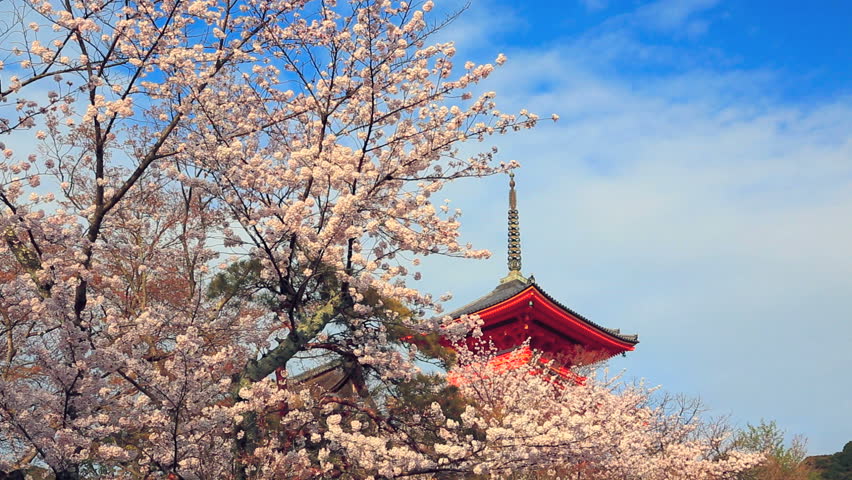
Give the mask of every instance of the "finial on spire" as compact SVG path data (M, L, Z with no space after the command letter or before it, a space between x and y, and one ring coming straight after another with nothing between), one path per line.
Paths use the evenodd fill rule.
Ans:
M521 274L521 248L520 235L519 216L517 208L517 198L515 189L514 172L509 173L510 180L508 220L508 264L509 272L507 276L500 280L502 284L514 280L527 281Z
M510 172L509 177L510 175L510 180L509 184L510 188L509 197L509 206L510 210L517 210L517 202L515 189L514 172Z

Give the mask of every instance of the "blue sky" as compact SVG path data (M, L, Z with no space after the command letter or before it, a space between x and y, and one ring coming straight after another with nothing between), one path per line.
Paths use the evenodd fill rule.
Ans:
M788 100L808 100L840 92L849 93L852 64L850 56L852 5L839 0L821 2L816 6L799 2L693 0L648 2L601 0L547 1L532 2L489 2L491 13L502 12L506 17L500 30L489 36L493 47L513 49L536 49L552 47L567 42L590 45L602 40L622 40L645 48L612 59L613 51L603 57L608 60L597 65L600 70L631 75L634 79L697 68L706 69L769 69L790 74L791 78L777 83L767 94L781 96Z
M546 118L557 112L559 123L544 122L534 130L495 139L502 161L516 160L523 164L517 175L525 273L532 274L551 295L598 323L641 335L637 350L610 365L667 390L700 397L719 414L729 414L739 424L773 418L790 433L806 434L813 454L837 452L852 436L852 180L852 4L847 0L812 2L749 0L545 0L520 2L473 0L469 10L439 36L457 42L457 61L491 62L502 51L510 59L482 88L496 91L503 111L528 109ZM506 177L454 184L443 194L464 211L463 239L495 253L488 261L428 258L419 287L436 293L453 292L450 309L489 292L505 274ZM464 0L436 0L438 16L464 4Z
M556 112L562 118L557 124L545 123L533 131L499 138L500 160L519 160L518 183L525 273L532 273L549 293L598 323L641 335L637 351L610 365L671 391L700 397L719 414L730 414L738 424L773 418L790 433L806 434L813 454L839 451L852 435L852 259L852 6L846 1L801 2L669 0L652 2L592 0L509 2L474 0L469 10L441 36L457 41L458 60L490 61L501 51L510 59L483 87L496 91L504 111L528 108L544 117ZM464 239L495 253L491 261L429 260L421 287L439 293L453 291L451 308L488 292L505 273L506 178L495 178L456 184L445 192L463 212ZM460 3L443 0L437 7L447 11Z

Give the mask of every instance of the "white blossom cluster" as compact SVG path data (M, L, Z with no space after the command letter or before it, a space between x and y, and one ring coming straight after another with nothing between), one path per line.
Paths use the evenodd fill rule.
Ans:
M487 375L465 384L462 414L443 404L437 381L421 389L437 403L421 412L389 394L421 381L413 362L420 352L399 342L404 334L461 338L479 321L448 322L440 317L440 301L414 288L421 259L430 255L482 258L489 254L459 240L460 211L433 199L448 182L506 172L518 164L496 162L493 148L471 156L461 155L461 143L535 126L539 117L525 110L513 115L498 111L494 92L481 91L477 85L507 60L502 54L491 64L459 63L454 44L430 42L439 25L428 19L433 3L395 1L221 0L22 0L11 3L7 56L0 63L0 136L0 197L0 471L51 474L60 479L269 479L415 477L484 473L499 477L515 469L558 468L620 473L618 478L665 478L663 473L688 472L691 478L722 478L752 461L746 457L704 458L701 444L665 441L653 432L660 415L641 407L642 392L611 392L604 385L558 392L542 378L519 376L512 390ZM287 374L297 355L333 359L352 385L345 395L305 388Z

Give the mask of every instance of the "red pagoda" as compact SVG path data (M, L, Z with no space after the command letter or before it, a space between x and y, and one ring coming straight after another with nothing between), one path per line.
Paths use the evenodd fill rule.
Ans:
M562 371L567 372L567 367L578 365L589 365L633 350L638 342L638 336L603 327L567 307L545 292L535 281L534 277L525 278L521 272L521 247L514 174L510 174L508 254L509 273L492 292L448 314L456 319L464 315L478 315L483 322L481 328L483 339L492 341L498 351L499 357L494 361L508 363L529 358L529 352L516 351L529 339L529 348L542 352L544 358L555 361Z

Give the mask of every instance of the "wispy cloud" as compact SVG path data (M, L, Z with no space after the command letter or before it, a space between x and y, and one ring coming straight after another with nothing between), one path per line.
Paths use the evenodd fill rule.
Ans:
M629 16L636 26L668 32L674 32L685 29L697 29L696 25L706 24L706 19L698 17L703 13L717 5L720 0L659 0L640 7Z
M582 5L589 11L598 11L606 8L608 4L608 0L579 0Z
M848 248L852 240L852 170L852 97L840 97L805 104L788 102L772 92L787 80L782 73L766 68L714 68L680 63L680 55L661 56L662 47L641 42L636 34L640 24L622 19L617 27L612 24L548 48L516 49L488 87L500 93L504 110L525 107L544 116L557 112L563 119L501 142L501 159L517 159L524 165L518 175L525 270L563 301L602 324L641 334L638 351L616 364L671 389L704 396L709 403L741 420L774 418L790 430L809 435L813 452L835 451L852 434L852 387L839 381L827 366L852 363L852 259ZM492 287L503 272L505 189L502 179L492 179L485 187L451 192L466 212L465 238L498 254L491 262L467 264L450 285L444 274L438 289L454 289L459 303ZM654 28L670 31L685 28L715 6L713 1L661 1L636 10L631 18L654 22ZM649 51L655 62L678 63L678 69L634 77L606 67L611 48L619 49L618 61Z

